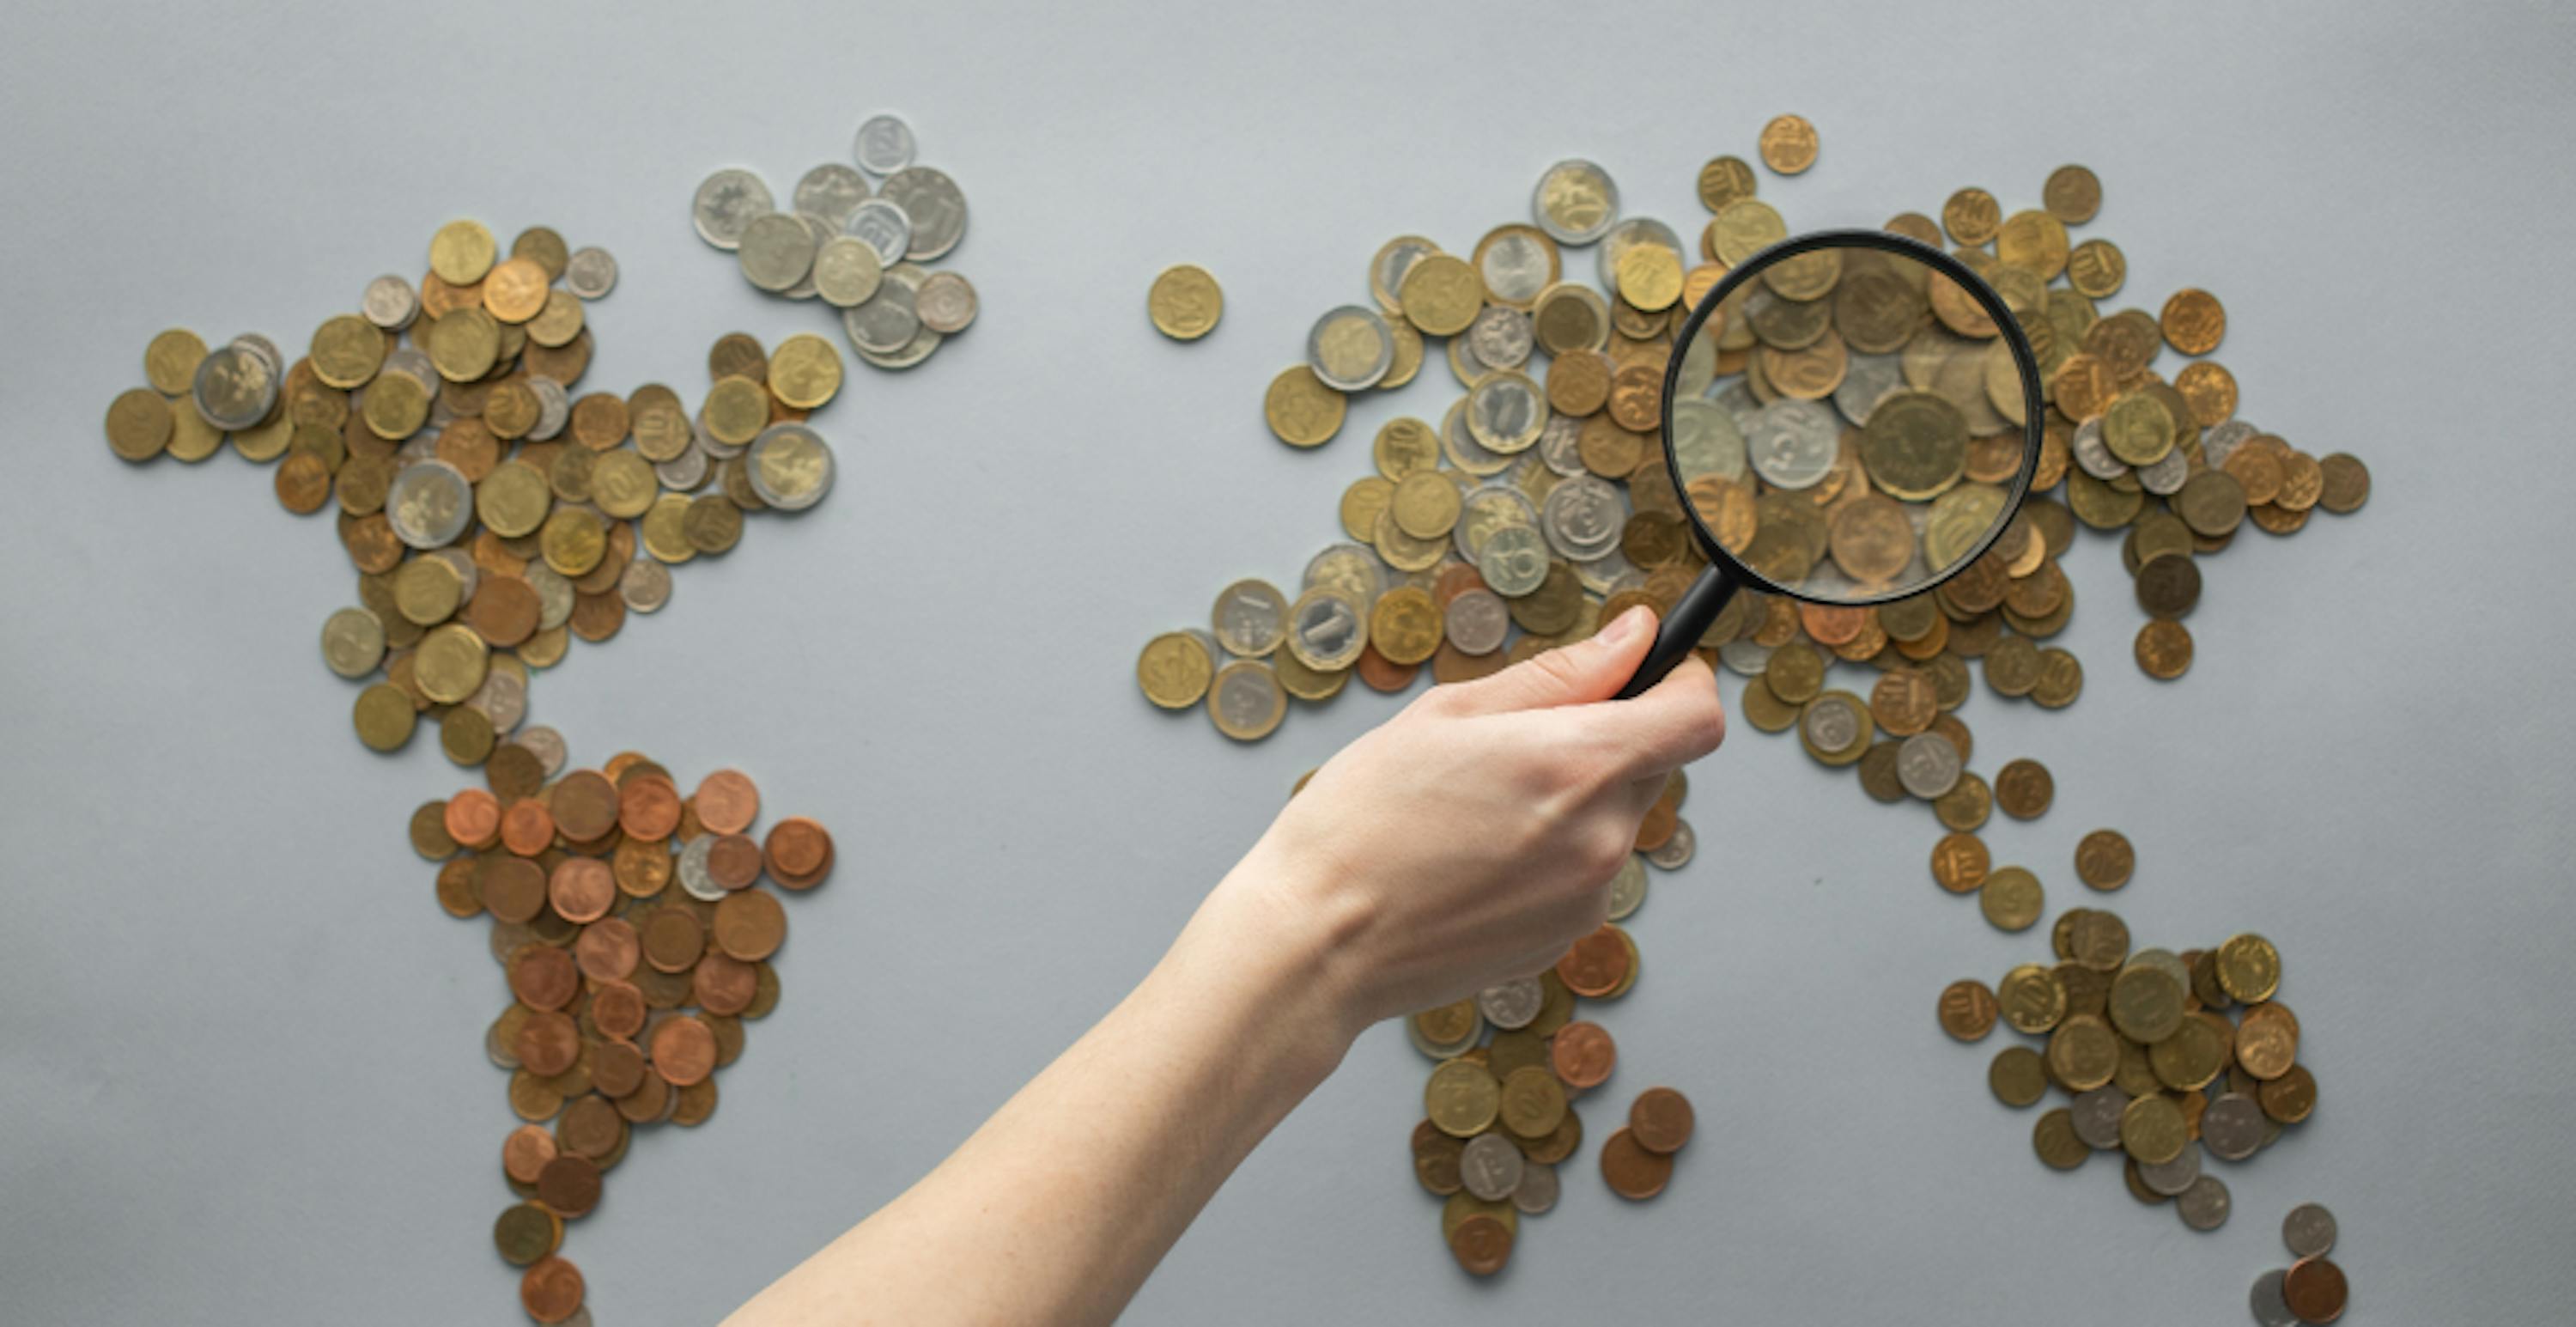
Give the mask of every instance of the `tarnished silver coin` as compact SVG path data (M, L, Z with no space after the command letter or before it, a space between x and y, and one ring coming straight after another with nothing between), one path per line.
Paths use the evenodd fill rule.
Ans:
M1695 833L1687 820L1679 820L1673 833L1664 844L1645 854L1646 860L1664 870L1677 870L1689 863L1695 854Z
M2300 1320L2287 1306L2284 1291L2286 1269L2273 1269L2262 1273L2252 1285L2249 1303L2252 1318L2261 1327L2302 1327Z
M1550 490L1541 508L1540 526L1548 544L1570 561L1582 564L1616 552L1628 515L1624 498L1616 487L1594 475L1566 478Z
M1729 670L1745 677L1758 677L1765 673L1774 647L1763 645L1749 638L1740 638L1720 645L1720 660Z
M813 167L797 183L792 194L792 205L795 211L812 213L825 219L837 230L857 206L874 194L866 178L850 166L834 162L826 162Z
M729 893L710 876L708 861L711 850L718 836L711 834L701 834L684 844L677 858L675 875L683 891L693 898L708 902L719 902Z
M2151 494L2159 496L2168 496L2178 491L2190 477L2189 457L2181 447L2174 447L2156 462L2136 468L2135 472L2141 487Z
M2100 418L2096 417L2078 423L2069 443L2071 457L2078 468L2093 478L2105 480L2113 479L2127 472L2129 467L2110 453L2103 436Z
M853 146L854 159L860 168L879 177L888 176L911 165L917 149L914 134L907 122L892 113L879 113L862 122L855 135Z
M371 280L361 295L361 313L371 323L385 330L401 331L412 323L419 312L418 294L409 281L400 275L386 274Z
M1373 548L1350 542L1332 544L1317 553L1306 565L1301 580L1301 591L1322 587L1339 590L1365 613L1373 606L1384 588L1387 569Z
M474 492L471 482L456 468L443 461L429 460L405 466L395 474L385 498L384 513L396 537L412 548L427 550L442 549L459 538L475 513Z
M2127 1094L2115 1086L2108 1085L2077 1094L2071 1104L2070 1113L2073 1130L2079 1139L2095 1150L2118 1150L2121 1146L2119 1130L2120 1119L2130 1100Z
M925 329L944 336L961 332L974 321L979 307L979 300L973 285L960 273L942 270L925 277L916 292L916 311Z
M692 226L705 242L723 250L736 250L747 226L756 218L775 212L774 198L765 182L753 172L738 168L725 168L712 173L697 187L692 206Z
M1863 715L1857 700L1843 693L1828 693L1817 697L1808 704L1800 720L1802 736L1820 751L1838 752L1849 748L1860 736Z
M258 357L269 369L273 377L282 378L286 371L287 363L275 343L262 334L247 332L236 336L230 344L235 347L249 351Z
M568 580L539 561L531 560L521 575L538 596L540 605L539 630L551 630L567 622L576 603L576 591Z
M2322 1257L2333 1249L2338 1233L2337 1222L2331 1212L2321 1204L2306 1203L2293 1208L2285 1217L2282 1230L2285 1244L2291 1252L2300 1257Z
M654 463L656 479L662 487L677 492L693 492L704 483L711 470L711 461L706 451L693 438L678 454L668 460Z
M479 584L480 568L466 548L451 546L427 550L422 556L443 562L455 572L460 588L460 602L471 601ZM423 463L438 464L434 460Z
M1611 881L1608 896L1608 919L1614 921L1623 920L1638 910L1648 894L1648 880L1644 865L1645 855L1632 852Z
M1492 369L1517 369L1526 363L1534 346L1534 332L1530 315L1517 308L1496 304L1484 308L1469 326L1466 339L1478 362Z
M1881 401L1908 388L1902 373L1900 357L1894 354L1874 355L1853 353L1849 355L1844 380L1834 391L1832 399L1837 410L1855 427L1865 427ZM1693 337L1693 344L1706 343L1714 349L1717 337Z
M1545 580L1550 564L1547 540L1536 527L1516 525L1499 528L1487 537L1476 559L1477 568L1489 587L1506 598L1518 598L1534 592Z
M1478 443L1495 454L1509 456L1526 450L1538 441L1550 413L1542 390L1529 376L1512 369L1498 369L1476 384L1467 396L1466 425Z
M373 612L361 607L342 607L327 618L321 634L322 651L327 667L337 676L350 679L363 678L373 673L385 656L386 638L381 621Z
M1926 731L1906 738L1897 753L1897 771L1900 783L1909 794L1927 801L1942 797L1955 787L1962 773L1963 763L1950 739L1940 733Z
M2202 448L2204 464L2209 469L2223 468L2227 459L2243 443L2260 434L2259 428L2242 418L2232 418L2205 431L2202 436Z
M617 281L618 269L616 261L610 252L597 246L586 246L569 254L563 279L565 290L586 301L599 299L610 293Z
M2201 1119L2201 1141L2211 1154L2223 1160L2236 1161L2249 1157L2262 1146L2265 1118L2255 1098L2239 1093L2225 1093L2209 1103Z
M1501 597L1488 588L1478 587L1465 590L1450 600L1444 611L1444 633L1446 640L1462 653L1473 656L1487 655L1502 647L1510 625L1509 609Z
M1515 1030L1528 1026L1543 1009L1546 999L1546 989L1537 977L1524 977L1486 987L1476 996L1478 1008L1488 1022L1499 1028Z
M570 404L568 395L562 385L549 378L531 374L525 380L539 402L538 419L525 436L531 441L551 440L560 433L568 421Z
M1586 160L1569 159L1554 164L1543 173L1534 190L1532 200L1533 219L1541 230L1561 244L1578 246L1592 244L1606 234L1617 220L1620 197L1614 181L1602 167Z
M1561 477L1571 477L1587 472L1580 457L1579 444L1584 420L1579 417L1551 413L1537 444L1537 452L1546 468Z
M618 587L620 598L629 610L639 613L652 613L668 602L672 587L670 572L665 564L649 556L639 556L630 562L619 578Z
M1506 477L1481 484L1468 491L1463 501L1461 515L1452 535L1452 542L1462 560L1472 562L1480 557L1485 542L1493 532L1509 525L1536 526L1539 511L1519 486Z
M1501 1131L1490 1131L1468 1140L1460 1156L1461 1178L1468 1192L1485 1201L1507 1200L1525 1176L1525 1158L1519 1148Z
M277 401L281 372L252 347L236 343L210 350L199 363L192 382L192 398L199 412L214 427L228 431L246 430L264 420Z
M1514 1207L1524 1214L1537 1215L1551 1210L1559 1198L1560 1181L1554 1164L1525 1160L1523 1176L1510 1197Z
M2195 1230L2205 1232L2217 1229L2225 1223L2230 1213L2231 1195L2226 1185L2215 1176L2202 1175L2175 1198L2177 1212L2184 1224Z
M1745 439L1734 417L1722 405L1704 398L1685 397L1672 402L1669 437L1675 466L1686 477L1718 476L1739 484L1749 481L1749 461Z
M527 749L537 757L541 773L550 779L561 771L568 758L568 747L558 731L549 726L531 726L515 736L514 741Z
M882 354L899 352L924 330L917 309L917 282L907 278L899 278L890 272L868 300L843 312L843 326L855 349Z
M755 287L773 293L784 293L804 280L810 272L819 244L805 222L795 213L772 212L752 219L741 231L735 246L742 275Z
M802 511L818 503L830 491L835 475L834 456L828 444L814 429L800 423L779 423L766 428L752 441L743 460L745 477L754 494L771 507L783 511Z
M934 260L948 253L961 241L969 213L965 198L952 179L943 172L927 166L910 166L885 179L881 197L898 205L910 220L910 240L904 256L916 261Z
M860 359L874 367L884 370L903 370L916 366L931 356L945 339L941 334L924 327L918 331L905 345L892 352L880 352L862 348L854 348L854 352Z
M1744 433L1748 457L1753 470L1774 487L1795 490L1811 488L1831 472L1837 459L1841 429L1831 410L1817 402L1783 398L1763 406Z
M875 251L882 267L889 267L904 260L912 236L912 222L901 206L880 196L863 202L856 207L842 226L843 233L861 239Z
M487 671L484 681L463 704L483 714L496 734L506 736L525 718L527 703L527 682L518 673L494 666Z
M2179 1196L2192 1187L2201 1177L2202 1153L2200 1148L2187 1145L2172 1160L2154 1165L2140 1164L2139 1169L2140 1182L2151 1191L2169 1197Z

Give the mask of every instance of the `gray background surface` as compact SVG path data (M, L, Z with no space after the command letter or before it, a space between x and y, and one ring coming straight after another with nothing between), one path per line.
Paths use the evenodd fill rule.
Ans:
M1819 166L1760 186L1797 227L1876 222L1978 182L2017 208L2063 160L2097 168L2139 305L2195 283L2226 300L2245 414L2312 452L2356 451L2378 481L2368 510L2281 541L2250 531L2211 564L2190 676L2157 686L2128 660L2137 617L2107 538L2070 555L2086 695L2058 716L1976 694L1977 768L2028 753L2057 771L2057 809L1987 836L2073 904L2072 843L2097 823L2124 827L2143 864L2116 904L2143 943L2183 948L2255 928L2279 941L2325 1102L2313 1123L2227 1177L2238 1214L2213 1237L2130 1200L2111 1161L2051 1174L1983 1082L1988 1056L1936 1032L1935 992L2046 951L2045 931L2001 935L1925 876L1935 826L1748 727L1693 775L1701 856L1635 918L1645 979L1605 1015L1624 1060L1591 1129L1658 1080L1693 1093L1703 1130L1659 1203L1620 1204L1585 1153L1496 1284L1458 1275L1405 1160L1425 1064L1385 1027L1242 1168L1135 1303L1132 1321L2234 1322L2293 1202L2335 1206L2360 1323L2557 1321L2575 1295L2570 1023L2564 454L2570 22L2537 6L1985 7L1622 5L1174 7L450 5L14 6L0 25L8 484L0 487L0 812L9 908L0 944L0 1279L14 1322L515 1321L514 1279L489 1249L507 1104L480 1038L507 998L480 924L445 918L402 834L409 809L468 780L423 739L392 760L366 755L313 641L353 581L326 519L284 515L263 466L117 463L98 421L160 327L302 339L381 270L418 273L431 229L458 214L609 246L623 263L587 386L667 381L696 401L713 335L830 330L822 309L760 298L685 223L693 185L732 162L787 188L876 108L899 108L975 209L954 265L982 289L982 322L908 376L859 368L819 422L840 450L839 489L805 519L756 519L732 556L679 569L672 605L538 680L533 707L589 764L636 746L690 779L722 763L754 773L771 811L823 817L841 844L832 883L794 902L781 1008L757 1025L709 1126L646 1133L568 1242L604 1324L710 1320L913 1179L1127 989L1304 771L1398 704L1358 690L1249 749L1136 696L1134 652L1241 574L1292 582L1391 413L1439 414L1455 387L1438 363L1311 455L1270 440L1257 402L1322 307L1364 297L1367 256L1401 231L1467 249L1562 155L1605 163L1628 206L1696 234L1695 167L1793 109L1821 127ZM1225 324L1194 347L1154 336L1139 307L1151 276L1183 259L1221 275Z

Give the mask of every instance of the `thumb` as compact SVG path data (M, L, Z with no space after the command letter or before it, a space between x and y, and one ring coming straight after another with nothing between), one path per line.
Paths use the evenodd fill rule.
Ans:
M1597 702L1611 698L1632 678L1654 637L1655 616L1652 610L1641 605L1627 610L1588 639L1545 652L1482 679L1458 685L1456 702L1470 713L1499 713Z

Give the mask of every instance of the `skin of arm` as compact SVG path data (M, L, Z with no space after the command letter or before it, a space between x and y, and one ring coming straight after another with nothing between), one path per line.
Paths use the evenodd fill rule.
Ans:
M1609 702L1651 643L1652 614L1636 609L1584 640L1477 681L1437 687L1330 760L1197 910L1166 954L1128 996L919 1182L777 1280L727 1320L734 1327L847 1327L854 1324L1110 1323L1236 1165L1328 1074L1367 1025L1542 969L1607 915L1607 887L1671 770L1716 748L1725 728L1712 675L1693 659L1635 701Z

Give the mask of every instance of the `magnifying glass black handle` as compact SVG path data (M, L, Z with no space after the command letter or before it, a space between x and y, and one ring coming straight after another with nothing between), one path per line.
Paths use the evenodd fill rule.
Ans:
M1711 562L1658 624L1656 638L1634 677L1617 693L1617 699L1633 698L1652 688L1688 655L1738 589L1738 582L1721 562Z

